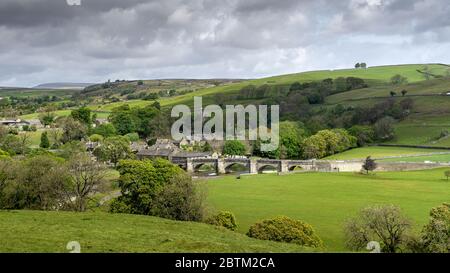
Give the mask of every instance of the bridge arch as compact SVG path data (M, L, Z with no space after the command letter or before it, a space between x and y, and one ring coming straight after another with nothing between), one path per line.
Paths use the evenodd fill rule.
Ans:
M215 163L211 162L200 162L202 163L198 163L194 164L194 172L198 173L201 172L207 172L211 170L212 170L216 171L217 167Z
M242 162L231 162L226 164L225 165L225 171L226 173L239 172L250 172L250 167L248 163Z
M263 173L268 171L273 172L271 171L279 172L279 166L274 164L262 164L258 165L258 173Z

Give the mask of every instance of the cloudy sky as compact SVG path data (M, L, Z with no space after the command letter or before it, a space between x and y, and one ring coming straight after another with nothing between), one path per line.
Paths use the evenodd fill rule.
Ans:
M331 69L351 67L357 62L364 61L371 65L435 62L450 63L450 1L446 0L209 0L81 0L81 6L69 6L66 1L73 2L78 0L0 0L0 86L29 86L49 82L101 82L112 79L199 78L251 78L319 69Z

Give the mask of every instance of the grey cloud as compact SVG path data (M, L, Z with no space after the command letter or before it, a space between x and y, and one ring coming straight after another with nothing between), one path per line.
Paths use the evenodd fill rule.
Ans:
M296 72L305 70L347 67L356 61L364 60L373 64L427 61L450 62L450 58L444 49L450 45L450 6L448 0L346 0L342 1L322 0L167 0L163 1L127 0L83 0L80 7L69 7L64 0L1 0L0 8L0 86L5 84L32 85L46 81L102 81L109 78L232 77L245 78Z

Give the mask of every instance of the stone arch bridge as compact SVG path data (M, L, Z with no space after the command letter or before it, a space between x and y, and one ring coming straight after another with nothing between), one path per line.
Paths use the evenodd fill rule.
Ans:
M246 168L247 172L254 174L262 172L265 169L269 167L281 173L286 173L292 171L297 167L304 169L302 170L314 171L319 169L321 164L313 160L282 160L260 159L236 158L192 158L178 159L172 158L171 160L173 163L178 165L187 171L193 173L197 171L202 165L209 165L214 167L217 174L226 174L230 168L235 165L240 165Z

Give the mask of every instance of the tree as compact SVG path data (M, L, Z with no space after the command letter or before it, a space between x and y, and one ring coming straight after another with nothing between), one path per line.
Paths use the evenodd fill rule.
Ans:
M116 130L113 124L109 123L105 123L107 124L102 124L98 126L93 130L94 134L97 134L103 136L104 138L109 137L116 136L117 134Z
M49 126L49 125L53 124L56 116L54 113L56 111L56 107L52 105L49 105L42 110L44 111L40 114L39 115L39 119L41 123L45 126Z
M447 179L448 182L450 175L450 170L447 171L444 172L446 173L444 173Z
M138 139L140 139L138 134L136 133L130 133L124 136L131 142L136 142L140 140Z
M134 118L128 105L124 105L116 109L115 108L109 118L111 122L116 130L118 134L122 135L126 135L126 134L135 132L136 130L136 119Z
M138 86L141 86L145 83L141 80L139 80L137 83Z
M360 63L356 63L355 66L356 69L358 69L362 66L361 65Z
M360 66L362 69L366 69L367 68L367 64L363 62L363 63L360 64Z
M301 144L306 133L302 123L284 121L280 123L280 145L283 152L279 154L281 159L299 159L301 156Z
M44 149L48 149L50 146L49 138L48 137L48 133L46 132L44 132L41 134L40 147Z
M424 226L422 231L421 242L423 252L436 253L450 253L450 204L445 203L439 207L433 208L430 212L430 219L428 224Z
M393 138L395 136L395 132L393 126L393 125L395 121L392 117L387 116L377 121L374 125L374 130L376 139L383 141L389 140Z
M28 158L22 161L15 162L18 168L14 171L15 175L11 184L10 192L14 197L11 205L13 209L49 210L62 209L67 199L64 191L68 181L68 178L66 170L61 163L61 160L53 156L40 155L34 157Z
M162 191L156 195L155 201L152 205L151 214L160 217L174 220L185 221L197 221L199 222L203 220L205 213L205 196L202 191L199 190L199 184L194 183L189 175L185 173L175 175L168 183L164 185Z
M365 248L370 241L375 241L380 243L382 252L390 253L394 253L402 250L402 247L406 241L406 232L410 229L411 225L410 221L401 213L400 208L392 205L386 206L378 206L368 207L361 210L358 216L347 221L345 225L346 246L353 250L361 250Z
M406 94L409 92L407 90L403 89L401 92L401 93L403 97L407 95Z
M71 116L73 119L78 121L89 127L91 126L93 122L92 123L91 111L89 108L85 107L81 107L81 108L74 110L71 112Z
M116 166L119 161L123 159L127 159L131 157L132 153L129 140L125 137L120 136L118 137L112 137L104 139L98 147L94 151L94 155L100 160L105 162L108 161L112 163Z
M398 85L407 84L408 82L408 78L405 77L401 75L398 74L391 77L391 83L394 85Z
M121 160L117 168L120 174L119 185L122 195L114 200L111 206L111 211L118 213L128 213L135 214L152 215L152 209L158 194L163 190L165 185L175 177L183 173L182 169L166 160L161 159L157 159L153 161L146 160L142 161L134 160Z
M326 154L327 148L327 143L325 139L320 135L314 135L305 139L303 143L303 156L307 159L318 159L322 158L327 155Z
M61 138L62 143L66 143L77 140L82 140L85 136L86 138L87 129L85 125L71 117L66 117L68 118L61 119L59 122L61 127L63 131Z
M82 153L86 151L86 148L85 143L78 141L72 141L66 143L59 147L57 154L58 156L67 160L68 160L75 154Z
M394 91L390 91L390 95L391 97L395 97L396 96L396 92Z
M102 165L92 160L90 156L86 153L77 153L72 155L67 164L70 177L70 183L68 188L66 191L69 200L71 200L71 206L73 210L81 212L86 210L88 199L95 193L99 191L105 182L106 168Z
M246 151L246 147L245 146L241 141L237 140L228 140L230 141L226 141L223 148L223 154L226 155L235 155L240 156L245 155Z
M373 127L369 126L356 125L348 129L349 134L357 138L357 142L358 146L362 147L369 143L373 143L374 141L374 132Z
M362 164L362 168L366 171L366 175L367 173L368 175L369 171L373 171L377 168L377 164L376 164L375 160L373 160L369 155L365 160L363 166Z

